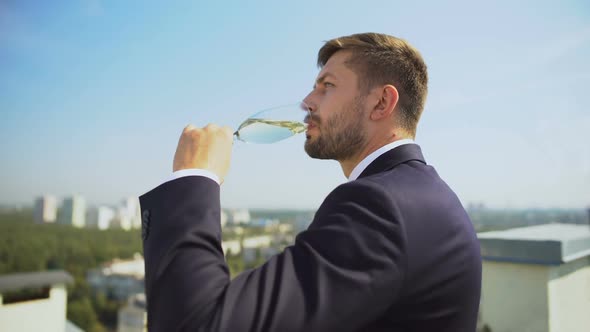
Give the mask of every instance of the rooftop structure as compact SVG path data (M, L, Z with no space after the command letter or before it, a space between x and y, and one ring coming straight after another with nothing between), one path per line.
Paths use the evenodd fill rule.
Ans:
M45 272L17 273L0 276L0 292L13 291L20 290L26 288L34 288L45 287L60 284L69 284L73 282L73 278L65 271L43 271Z
M525 331L552 332L586 332L590 322L587 312L590 307L590 228L586 225L560 224L547 224L478 234L483 261L483 277L481 309L482 321L494 332Z
M590 255L590 227L585 225L563 224L547 224L535 226L509 229L509 230L480 233L478 236L480 240L483 259L490 260L535 264L559 265Z
M66 285L73 282L73 278L67 273L63 271L43 271L45 272L18 273L0 276L0 331L36 332L41 331L72 331L77 327L66 319L67 294Z

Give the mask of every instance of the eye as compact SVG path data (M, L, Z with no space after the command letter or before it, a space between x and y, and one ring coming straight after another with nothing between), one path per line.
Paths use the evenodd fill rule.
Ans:
M324 86L327 87L334 87L335 85L333 83L329 82L324 82Z

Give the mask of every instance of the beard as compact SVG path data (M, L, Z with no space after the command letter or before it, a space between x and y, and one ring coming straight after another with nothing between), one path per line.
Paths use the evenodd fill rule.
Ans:
M311 117L317 124L320 129L320 135L313 140L309 137L305 143L304 149L311 158L320 159L345 160L349 159L359 152L365 144L367 135L362 120L364 98L357 96L349 105L345 106L342 110L326 120L325 123L320 122L315 118Z

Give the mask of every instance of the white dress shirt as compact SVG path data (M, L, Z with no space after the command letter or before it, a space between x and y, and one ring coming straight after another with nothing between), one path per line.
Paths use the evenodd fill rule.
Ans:
M190 176L201 176L206 177L214 181L218 184L220 184L220 181L218 176L214 173L210 171L203 169L185 169L177 171L176 171L172 173L164 183L183 177Z
M363 159L353 170L348 178L348 181L352 181L356 180L369 164L383 154L399 146L407 144L415 144L412 139L402 139L388 144L376 150ZM214 173L210 171L202 169L185 169L183 170L176 171L164 182L168 182L186 176L203 176L211 179L220 185L219 177Z
M370 164L376 159L383 154L399 146L407 144L416 144L412 139L401 139L388 144L381 147L370 154L366 157L353 169L348 178L348 181L352 181L356 180L365 169Z

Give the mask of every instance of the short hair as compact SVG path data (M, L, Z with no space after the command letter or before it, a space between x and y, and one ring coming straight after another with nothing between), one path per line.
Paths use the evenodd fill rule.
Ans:
M416 133L417 124L423 111L427 93L427 67L419 52L405 40L384 34L372 33L360 33L328 40L318 52L318 66L322 68L336 52L343 50L351 50L351 55L345 64L358 75L360 91L365 94L378 85L392 84L399 91L399 102L400 112L399 125L414 137Z

